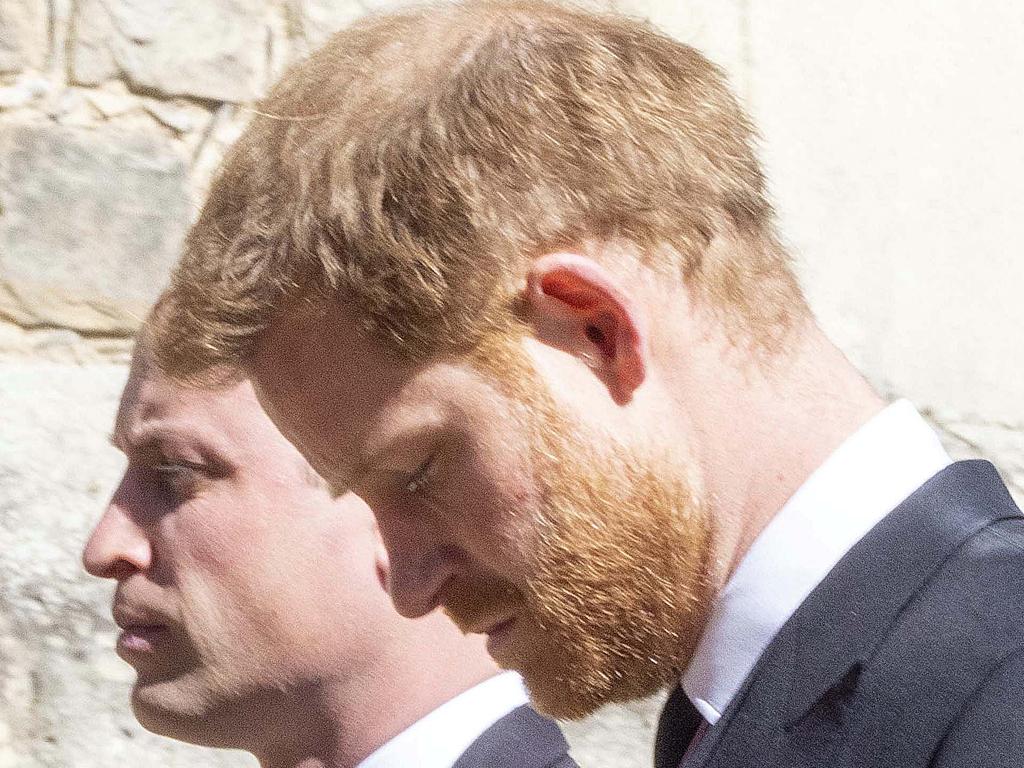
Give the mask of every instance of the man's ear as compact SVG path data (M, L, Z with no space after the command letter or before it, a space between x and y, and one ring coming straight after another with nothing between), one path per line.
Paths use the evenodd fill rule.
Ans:
M554 253L535 260L527 275L525 308L538 340L578 357L606 384L614 400L621 405L627 403L646 377L647 333L642 315L620 280L592 259L572 253Z

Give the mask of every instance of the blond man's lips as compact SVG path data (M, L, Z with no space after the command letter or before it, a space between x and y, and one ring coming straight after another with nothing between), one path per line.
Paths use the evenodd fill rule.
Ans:
M169 632L166 626L158 625L131 625L123 629L117 640L117 650L120 655L143 655L152 653L157 650L159 644L168 637Z
M169 637L169 629L166 619L157 613L136 606L132 606L122 603L115 603L112 612L115 623L123 630L117 638L116 647L119 656L136 656L149 654L155 651L159 643Z

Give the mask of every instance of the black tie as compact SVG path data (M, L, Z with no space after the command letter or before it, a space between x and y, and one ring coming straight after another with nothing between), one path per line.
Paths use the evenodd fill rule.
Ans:
M706 720L702 718L687 747L679 764L679 768L683 768L691 754L695 751L697 747L709 728L709 724Z

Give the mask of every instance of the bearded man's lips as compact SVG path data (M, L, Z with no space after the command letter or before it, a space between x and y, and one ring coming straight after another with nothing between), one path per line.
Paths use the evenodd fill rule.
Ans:
M465 634L481 634L487 636L487 650L494 658L498 659L497 653L508 644L511 633L517 621L517 616L506 612L496 616L492 615L484 617L470 617L460 615L446 606L445 611Z
M489 634L501 624L516 616L524 606L520 596L514 588L496 579L487 578L475 580L452 578L439 593L437 601L444 611L459 627L465 634Z
M512 616L498 622L494 624L483 632L487 635L487 641L486 646L489 654L497 660L499 660L503 650L507 648L516 622L516 617Z

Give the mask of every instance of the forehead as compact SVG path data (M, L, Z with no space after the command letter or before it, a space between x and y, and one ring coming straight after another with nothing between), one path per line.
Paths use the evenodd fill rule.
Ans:
M249 371L261 402L285 435L303 452L317 470L338 482L353 482L381 452L403 437L479 412L496 394L470 365L455 360L437 360L415 364L402 360L380 342L359 331L357 321L343 310L315 318L298 314L279 320L260 340Z
M248 381L216 389L201 389L181 386L162 375L151 362L139 354L134 361L121 399L114 430L115 440L127 449L148 442L182 439L198 442L235 454L241 459L253 452L266 450L284 441L263 412Z

